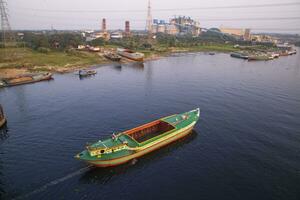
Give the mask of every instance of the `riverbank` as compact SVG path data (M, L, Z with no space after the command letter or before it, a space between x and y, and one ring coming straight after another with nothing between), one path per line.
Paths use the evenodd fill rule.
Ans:
M7 78L33 72L42 72L63 73L75 71L81 69L90 67L94 65L109 64L113 62L103 57L102 53L87 52L74 50L62 51L52 51L45 53L40 52L27 48L9 48L8 50L0 49L0 78ZM189 47L171 47L157 46L150 50L137 50L145 54L145 61L158 59L175 53L184 52L206 52L210 51L223 52L231 52L237 50L231 45L205 45ZM128 63L133 61L123 59L122 63ZM113 49L110 46L106 49Z

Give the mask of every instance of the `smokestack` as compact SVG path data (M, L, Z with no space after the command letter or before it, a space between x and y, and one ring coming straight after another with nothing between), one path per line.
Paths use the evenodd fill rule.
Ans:
M102 20L102 32L106 32L106 19L104 17Z
M128 36L130 35L130 22L129 21L125 21L125 35Z

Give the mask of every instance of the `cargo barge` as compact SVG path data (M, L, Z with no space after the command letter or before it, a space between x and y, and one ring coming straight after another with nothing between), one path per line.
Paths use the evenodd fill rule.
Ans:
M181 114L177 114L166 117L120 133L111 135L111 137L87 146L85 150L75 156L78 159L98 167L106 167L119 165L142 156L162 147L187 135L192 131L200 116L200 110L198 107L197 109L187 112Z
M143 62L144 58L144 54L143 53L135 52L131 50L127 49L123 49L119 48L117 50L117 54L121 56L134 61Z
M39 73L37 74L31 74L25 75L9 78L7 78L0 80L0 87L6 87L15 86L19 85L26 84L43 81L47 80L51 80L52 78L52 74L50 73Z

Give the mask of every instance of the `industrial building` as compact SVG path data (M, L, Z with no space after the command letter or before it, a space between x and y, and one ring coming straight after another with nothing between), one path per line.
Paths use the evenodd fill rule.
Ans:
M125 21L125 29L124 36L126 37L130 37L131 35L130 26L130 22L129 21Z
M236 37L236 38L246 40L251 40L251 38L250 29L233 28L221 27L220 26L220 31L223 33L229 34Z
M181 35L190 34L196 36L198 36L201 32L200 24L189 17L181 16L177 17L172 18L167 24L164 19L162 20L154 19L153 21L151 30L153 34L158 33L164 33L172 35L176 35L180 34Z

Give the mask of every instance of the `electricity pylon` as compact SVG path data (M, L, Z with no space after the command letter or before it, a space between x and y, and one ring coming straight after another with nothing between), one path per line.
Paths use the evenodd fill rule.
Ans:
M15 45L15 38L13 33L11 29L11 27L9 23L7 9L7 2L6 4L5 0L0 0L0 6L1 24L1 41L2 45L4 48L7 47L14 45Z

